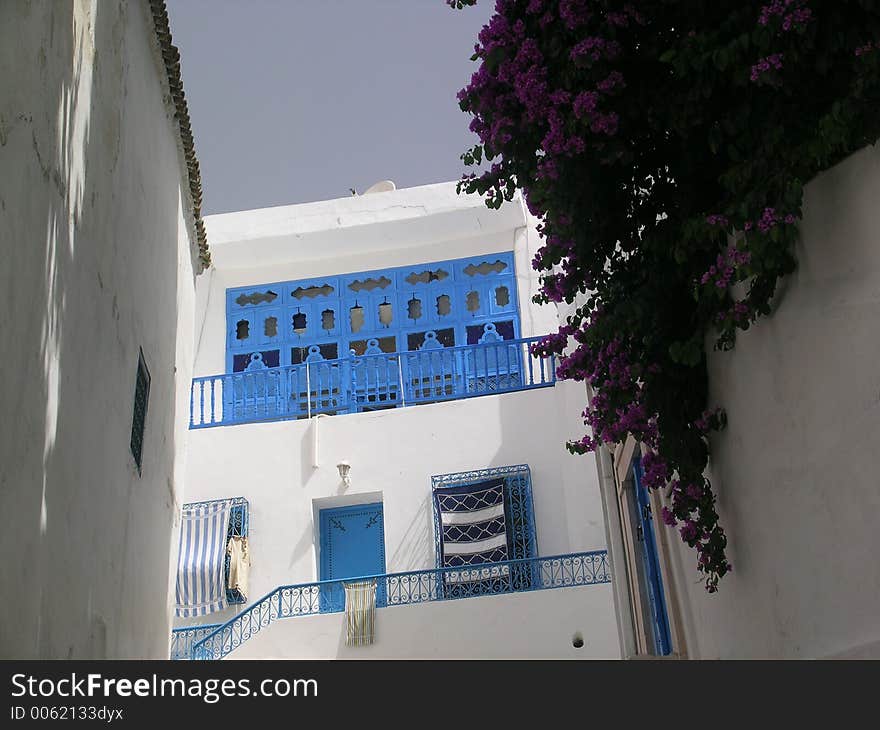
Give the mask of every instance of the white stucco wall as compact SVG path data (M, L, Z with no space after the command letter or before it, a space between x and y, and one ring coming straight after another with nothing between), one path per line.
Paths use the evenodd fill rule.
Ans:
M539 554L550 555L604 548L604 534L594 474L586 470L569 474L563 466L566 460L578 461L563 449L566 433L558 419L572 383L552 388L368 413L197 430L190 433L188 462L187 501L244 495L250 500L251 596L263 595L279 585L317 580L317 552L313 501L338 496L342 504L375 501L375 493L382 493L385 515L386 568L390 572L435 568L430 476L479 468L526 463L530 465ZM351 463L352 486L344 488L335 465L344 458ZM318 469L313 466L313 442L318 430Z
M318 580L318 541L316 521L319 508L381 499L384 504L386 569L390 572L435 568L430 475L525 463L531 470L539 555L553 555L606 547L596 473L592 462L567 453L564 441L582 434L583 386L562 382L551 388L383 411L283 422L220 427L192 431L189 440L187 502L243 495L250 501L251 599L261 596L280 585ZM225 289L232 287L431 262L514 250L523 336L544 334L556 329L556 309L530 303L538 285L529 264L538 244L533 222L517 199L493 215L478 198L458 198L453 182L314 204L208 217L214 266L198 287L196 374L206 375L224 372L226 337ZM451 643L445 655L440 642L424 646L424 655L541 656L572 650L571 641L550 640L541 625L566 617L555 629L564 633L577 623L583 628L597 615L597 625L614 627L610 593L593 586L572 591L550 591L554 597L501 602L514 624L530 627L508 646L492 631L474 631L473 641ZM398 615L402 624L376 656L420 656L410 635L432 617L447 623L450 631L468 615L488 609L481 598L429 607L379 609L387 626ZM272 628L300 644L298 631L317 632L309 656L335 656L338 633L335 620L321 617L304 621L305 628ZM236 614L237 606L222 612L176 624L220 622ZM344 458L351 463L352 486L344 488L335 465ZM261 267L241 268L242 261L261 261ZM286 647L284 656L298 656L296 647ZM609 645L616 647L617 639L612 627ZM537 639L529 645L531 627Z
M721 582L718 595L706 595L698 581L692 551L676 546L672 568L683 594L684 622L691 657L821 657L836 655L880 658L880 563L874 559L880 499L876 454L880 438L880 242L880 148L866 148L815 179L807 186L800 242L797 247L798 270L783 283L774 314L738 337L734 351L710 355L711 403L725 406L729 420L728 430L713 438L710 474L717 491L719 513L730 542L729 555L735 570Z
M341 613L281 619L254 636L229 655L229 659L281 658L302 659L474 659L617 659L619 654L614 616L607 608L611 601L611 586L607 583L575 588L555 589L379 609L376 614L374 644L365 646L345 646L345 616ZM576 649L572 642L577 633L584 644Z
M1 536L0 656L7 658L164 657L168 656L170 555L179 496L193 346L194 277L180 149L146 2L45 2L0 2L0 265L0 298L4 311L0 358L5 364L0 394L0 511L6 520ZM152 379L143 454L143 474L138 475L129 446L138 348L142 346Z

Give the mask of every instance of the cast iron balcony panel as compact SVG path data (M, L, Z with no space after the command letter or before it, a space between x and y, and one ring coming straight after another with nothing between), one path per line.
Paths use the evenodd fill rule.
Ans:
M492 322L482 325L483 334L476 344L445 347L434 331L427 331L419 350L385 353L375 338L368 341L364 354L325 360L319 346L313 344L301 364L276 367L267 366L260 352L251 353L246 368L241 372L194 378L191 392L190 425L193 429L225 425L306 418L321 413L330 415L371 411L552 386L556 380L555 357L544 358L532 356L530 348L540 337L503 339Z
M277 588L225 623L215 627L198 638L194 634L196 627L179 630L175 638L178 654L189 647L189 659L222 659L254 635L277 620L319 614L342 612L345 606L344 583L353 580L375 580L383 599L377 602L377 608L560 588L570 588L611 582L611 575L606 551L602 550L563 555L504 561L465 568L440 568L283 586Z
M212 633L222 626L222 624L208 624L204 625L197 625L173 629L170 650L170 659L175 660L187 660L192 658L192 648L194 644Z

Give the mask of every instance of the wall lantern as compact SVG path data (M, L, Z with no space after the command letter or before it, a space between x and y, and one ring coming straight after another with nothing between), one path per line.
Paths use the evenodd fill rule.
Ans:
M351 478L350 473L351 467L350 463L346 460L341 460L337 465L340 477L346 486L351 486Z

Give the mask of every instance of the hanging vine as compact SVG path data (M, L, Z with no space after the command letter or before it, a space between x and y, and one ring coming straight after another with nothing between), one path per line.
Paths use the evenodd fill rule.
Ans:
M589 382L596 394L582 415L590 433L567 447L576 454L621 441L629 432L645 445L645 482L650 489L671 485L671 506L661 516L697 554L697 566L710 593L731 569L711 483L705 477L709 432L724 427L724 411L707 401L706 342L723 351L734 347L736 334L769 313L778 281L792 271L805 182L880 136L880 3L869 0L765 0L761 2L682 0L497 0L493 17L480 33L472 60L480 64L458 100L480 142L461 156L474 169L459 182L459 190L484 196L489 207L497 208L519 188L531 212L540 217L544 243L532 263L543 279L537 302L583 302L557 331L534 347L537 354L560 354L559 377ZM474 4L477 0L446 0L455 9Z

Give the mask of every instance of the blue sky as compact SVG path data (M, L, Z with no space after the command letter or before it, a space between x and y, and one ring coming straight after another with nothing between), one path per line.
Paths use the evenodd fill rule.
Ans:
M204 189L203 214L209 214L348 196L350 187L361 192L377 180L392 179L400 188L459 178L464 169L458 155L476 139L468 129L469 117L458 109L455 93L467 83L477 64L470 61L478 31L488 19L495 3L485 0L470 10L454 11L438 0L168 0L172 36L181 53L183 81L193 126Z

